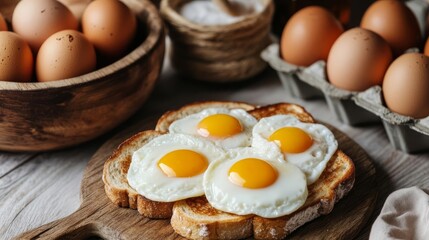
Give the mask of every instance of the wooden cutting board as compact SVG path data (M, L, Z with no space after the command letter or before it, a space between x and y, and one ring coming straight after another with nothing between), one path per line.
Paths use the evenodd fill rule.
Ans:
M106 142L93 156L85 170L81 188L81 206L76 212L67 217L42 226L21 235L17 239L84 239L92 237L98 237L106 239L184 239L173 231L168 220L153 220L143 217L135 210L117 207L106 197L102 180L102 172L104 162L116 147L124 140L139 131L154 128L155 119L144 119L138 124L117 135ZM352 239L363 227L372 213L377 196L377 187L375 181L375 169L369 157L361 147L339 130L330 127L338 140L340 148L355 161L356 173L355 186L347 196L338 203L330 214L319 218L297 229L288 239Z

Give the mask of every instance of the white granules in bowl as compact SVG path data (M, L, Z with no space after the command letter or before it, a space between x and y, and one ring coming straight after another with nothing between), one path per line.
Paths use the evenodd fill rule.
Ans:
M223 11L215 4L210 0L197 0L195 1L191 1L185 4L179 9L179 13L188 20L201 25L225 25L234 23L242 20L245 16L231 16ZM230 0L231 3L236 4L240 6L240 12L247 14L262 12L263 8L263 3L259 0Z

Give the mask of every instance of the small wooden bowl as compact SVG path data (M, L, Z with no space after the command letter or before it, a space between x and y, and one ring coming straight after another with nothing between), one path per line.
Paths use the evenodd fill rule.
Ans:
M179 9L185 4L192 0L161 0L161 14L166 21L172 43L172 50L170 55L172 64L179 73L197 80L213 82L233 82L245 80L256 75L266 68L267 64L260 57L261 51L271 43L270 34L270 29L274 6L272 0L260 0L263 5L263 11L248 15L240 21L231 24L221 25L202 25L189 21L179 13Z
M56 81L48 82L17 83L0 81L0 150L13 151L41 151L62 148L78 144L94 138L110 130L128 118L138 110L150 94L162 68L165 49L165 35L162 21L156 8L149 0L123 0L136 14L139 24L138 34L142 35L141 42L136 44L136 48L121 59L107 66L90 73L78 77ZM14 6L19 0L9 0L0 2L0 8L6 19L10 21Z

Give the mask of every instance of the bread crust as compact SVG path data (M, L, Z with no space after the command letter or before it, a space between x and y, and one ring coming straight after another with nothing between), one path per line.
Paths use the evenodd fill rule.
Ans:
M178 234L191 239L233 239L246 238L253 235L255 239L282 239L304 224L320 216L331 212L336 202L342 198L352 189L355 178L355 168L352 160L339 149L335 153L328 163L325 170L317 181L308 187L309 194L305 203L300 209L289 215L271 219L249 215L243 216L222 212L211 207L204 197L188 199L173 203L169 203L152 201L138 194L128 184L126 177L133 152L137 150L152 139L167 132L170 124L174 121L207 108L220 107L244 109L258 119L279 114L292 114L303 122L316 123L314 119L303 107L288 103L280 103L261 107L239 102L213 102L194 103L184 106L178 110L165 113L158 121L155 131L151 130L138 133L122 143L114 152L105 163L103 171L103 179L106 194L112 202L121 207L127 207L138 210L143 216L151 218L171 218L172 227Z
M175 202L173 209L173 215L171 219L171 224L174 230L180 235L190 239L238 239L250 237L253 233L252 222L253 215L249 215L241 216L227 213L214 209L208 202L205 197L200 197Z
M140 214L146 217L153 218L171 218L173 203L160 202L152 201L140 195L128 184L127 177L128 170L131 163L132 154L142 146L157 136L161 135L161 133L151 130L147 131L139 132L119 145L119 146L108 159L105 163L103 170L103 177L102 177L106 194L111 201L120 207L135 209L137 209Z
M330 213L334 207L335 203L345 196L352 188L355 180L355 168L351 159L339 149L329 161L325 170L317 181L308 187L309 195L304 205L298 210L291 214L277 218L269 219L256 216L253 218L254 238L257 239L282 239L298 228L306 223L311 221L320 216L325 215ZM345 170L340 172L339 172L341 168ZM318 193L326 193L321 195Z
M285 114L290 114L294 116L300 120L300 121L310 123L314 123L316 122L312 116L302 107L298 105L294 104L286 103L276 103L278 104L274 104L255 108L255 109L249 111L250 114L254 116L258 120L265 117L269 117L274 115Z

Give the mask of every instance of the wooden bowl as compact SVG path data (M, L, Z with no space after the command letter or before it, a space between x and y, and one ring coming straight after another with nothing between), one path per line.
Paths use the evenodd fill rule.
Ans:
M138 110L150 94L162 68L165 48L165 35L162 21L156 8L149 0L123 0L135 12L139 23L138 33L141 37L134 50L121 59L107 66L90 73L78 77L49 82L14 83L0 81L0 150L13 151L41 151L62 148L78 144L94 138L110 130L128 118ZM6 19L10 21L14 6L19 0L1 0L0 8Z

